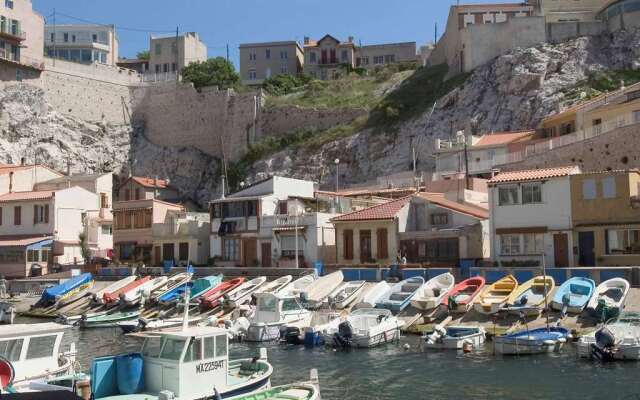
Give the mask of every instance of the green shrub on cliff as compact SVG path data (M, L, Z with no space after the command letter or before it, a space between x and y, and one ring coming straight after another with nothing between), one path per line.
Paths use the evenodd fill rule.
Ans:
M236 73L234 65L222 57L216 57L203 62L194 62L185 67L182 72L183 82L192 82L197 89L203 87L212 86L216 86L222 89L237 87L240 81L240 76Z

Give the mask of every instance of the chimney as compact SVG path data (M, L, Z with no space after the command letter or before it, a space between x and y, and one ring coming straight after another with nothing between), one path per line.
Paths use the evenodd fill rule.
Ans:
M14 172L12 171L10 172L9 173L9 193L12 193L13 189L13 178Z
M354 39L354 38L353 36L349 36L348 39L348 43L353 43Z
M310 41L310 38L307 36L305 36L304 39L304 45L308 45Z

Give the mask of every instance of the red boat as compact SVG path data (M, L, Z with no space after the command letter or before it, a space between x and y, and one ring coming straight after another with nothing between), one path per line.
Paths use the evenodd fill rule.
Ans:
M485 278L479 276L475 276L458 283L448 294L442 301L441 306L453 313L463 313L469 311L476 298L485 286Z
M105 304L107 304L119 301L120 295L128 292L135 289L146 282L152 278L149 276L145 276L145 277L138 279L119 289L113 292L109 293L105 293L103 297Z
M220 305L220 299L227 293L232 290L236 288L245 282L245 278L241 277L226 281L221 283L208 291L198 299L200 303L201 308L206 309L212 309Z

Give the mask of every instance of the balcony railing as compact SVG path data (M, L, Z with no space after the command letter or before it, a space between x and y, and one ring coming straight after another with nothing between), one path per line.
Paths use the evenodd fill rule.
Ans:
M20 29L15 27L13 27L7 24L0 24L0 36L8 37L11 38L22 41L26 40L26 33Z

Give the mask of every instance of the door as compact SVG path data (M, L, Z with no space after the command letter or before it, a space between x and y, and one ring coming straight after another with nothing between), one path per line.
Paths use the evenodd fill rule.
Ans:
M271 244L272 243L268 242L266 243L262 243L261 246L261 253L262 267L266 268L270 268L272 266L271 263Z
M586 232L579 232L578 236L579 258L579 266L595 266L595 251L594 253L595 240L594 231L588 231Z
M257 239L243 239L242 244L242 265L246 267L254 266L257 259Z
M164 243L162 247L163 259L163 261L174 261L174 243Z
M568 259L569 255L568 246L568 236L564 232L559 234L554 234L554 251L555 267L567 268L569 265Z
M155 265L157 265L161 264L161 250L160 246L155 246L154 249L154 259L153 261Z

